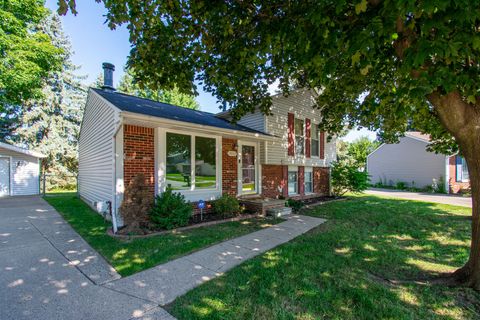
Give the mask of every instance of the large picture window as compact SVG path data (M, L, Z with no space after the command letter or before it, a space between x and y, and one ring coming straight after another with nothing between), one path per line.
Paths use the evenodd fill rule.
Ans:
M195 189L210 188L216 188L216 139L212 138L200 137L195 137Z
M217 168L216 160L217 156L216 143L217 139L197 136L193 136L167 132L166 137L166 185L175 190L184 190L207 189L216 188L217 178L216 172ZM192 172L192 160L195 165ZM192 154L192 147L194 151Z
M316 157L320 156L319 155L319 147L320 137L320 133L318 125L312 124L311 129L311 156Z
M304 155L305 149L305 134L304 121L300 119L295 119L294 125L295 141L295 151L297 155Z
M175 190L188 190L192 189L191 164L191 136L173 133L166 133L166 168L167 172L166 177L166 184Z

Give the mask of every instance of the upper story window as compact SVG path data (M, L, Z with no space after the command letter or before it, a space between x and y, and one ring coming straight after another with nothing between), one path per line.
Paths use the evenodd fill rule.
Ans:
M295 143L295 153L299 155L304 155L305 153L305 129L304 120L298 119L296 118L294 123Z
M469 181L469 174L467 164L465 158L462 157L457 155L456 158L456 181L459 182L465 182Z
M166 132L166 184L175 190L215 189L217 185L217 156L216 139L208 137L188 135ZM194 163L194 167L192 171L192 163Z
M319 157L319 151L320 137L320 133L318 125L314 124L312 124L311 129L311 156L314 157Z

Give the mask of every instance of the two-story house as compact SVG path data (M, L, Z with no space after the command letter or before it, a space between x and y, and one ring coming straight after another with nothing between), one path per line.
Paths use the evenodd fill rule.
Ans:
M110 209L115 229L123 222L117 211L123 199L124 189L137 174L144 174L148 186L153 194L161 193L169 186L182 194L194 204L200 200L213 200L225 193L240 197L257 195L270 198L285 197L306 197L329 194L329 165L335 158L335 141L327 142L326 135L318 129L319 113L313 109L315 92L300 89L287 97L279 95L273 97L272 115L267 116L259 112L246 115L236 123L231 122L228 111L217 114L188 109L116 92L112 87L112 65L104 64L106 82L103 89L89 89L79 140L79 168L78 183L80 196L89 204L99 210Z

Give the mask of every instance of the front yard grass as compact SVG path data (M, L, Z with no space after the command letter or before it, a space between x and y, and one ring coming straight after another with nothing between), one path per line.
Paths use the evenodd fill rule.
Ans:
M307 214L328 219L325 224L292 241L244 263L223 275L189 292L167 307L177 319L441 319L480 319L480 294L470 289L462 288L450 288L422 281L416 282L409 280L430 278L443 272L450 272L463 265L468 258L470 231L470 209L461 207L412 201L389 199L371 196L356 196L346 201L330 203L318 207Z
M111 226L109 222L105 222L101 216L96 213L74 194L58 194L45 197L46 201L55 208L74 229L96 250L123 276L127 276L209 246L222 241L256 231L282 221L278 219L267 220L254 218L236 222L228 222L220 224L192 229L181 232L166 234L139 239L127 240L116 239L106 234L107 229Z

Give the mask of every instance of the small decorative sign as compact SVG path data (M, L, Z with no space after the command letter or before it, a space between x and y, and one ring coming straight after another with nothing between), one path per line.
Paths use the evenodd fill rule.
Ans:
M237 156L237 152L232 150L230 151L228 151L227 154L228 156L233 157Z
M200 209L205 209L206 205L205 201L203 200L199 200L197 204L197 207Z

